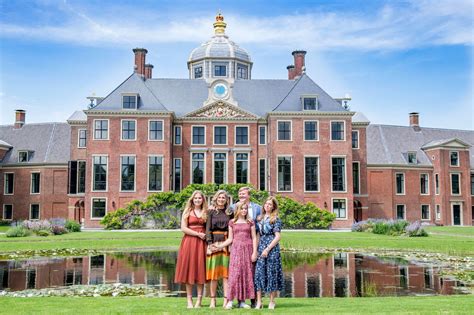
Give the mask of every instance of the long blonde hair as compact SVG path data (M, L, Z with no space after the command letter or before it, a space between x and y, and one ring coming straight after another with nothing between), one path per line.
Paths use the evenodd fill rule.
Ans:
M195 190L187 201L183 211L183 218L187 219L192 211L193 211L195 207L193 199L198 194L200 194L203 200L203 202L201 206L202 213L201 217L205 222L207 219L208 207L206 197L203 193L203 192L199 190Z
M270 223L273 224L275 223L278 217L279 212L278 209L278 203L275 197L271 196L270 195L265 201L262 208L263 208L262 214L260 215L258 219L259 221L263 219L265 214L265 208L264 210L265 204L269 201L271 201L273 206L272 210L270 214Z
M249 223L253 220L249 217L248 209L248 205L247 204L238 202L236 205L236 207L233 220L234 224L238 220L242 210L244 206L247 207L247 214L245 220L246 218L247 223Z
M226 202L224 208L224 212L228 215L232 215L232 211L230 208L230 197L228 193L224 190L218 190L214 195L212 198L211 203L214 208L214 210L217 214L219 210L217 208L217 200L219 196L219 195L224 194L226 198Z

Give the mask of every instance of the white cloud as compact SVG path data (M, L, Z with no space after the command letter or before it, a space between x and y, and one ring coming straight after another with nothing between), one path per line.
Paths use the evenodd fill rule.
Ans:
M473 45L472 26L473 4L471 0L448 1L438 1L416 0L403 5L385 5L373 14L364 14L360 12L310 12L306 13L264 17L226 14L228 25L228 32L232 39L241 44L261 44L266 46L285 49L298 47L316 50L341 50L348 49L376 51L407 49L432 45ZM153 13L127 12L127 19L123 20L123 15L100 15L102 11L96 10L93 14L89 14L64 2L61 9L66 19L63 25L40 25L28 26L9 23L0 23L0 36L72 43L78 45L116 45L120 44L141 45L160 43L201 42L209 38L212 31L212 16L196 18L194 13L180 11L178 16L169 16L165 18L157 13L154 20Z

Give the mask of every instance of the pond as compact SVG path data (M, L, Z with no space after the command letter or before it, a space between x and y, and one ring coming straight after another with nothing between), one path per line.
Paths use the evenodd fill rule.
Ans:
M418 264L395 257L378 257L366 254L350 253L323 254L317 253L296 253L284 252L283 257L284 277L285 285L279 296L288 297L353 297L376 296L439 295L459 294L463 292L464 283L453 279L441 276L442 269L428 264ZM144 252L113 252L92 256L57 258L38 258L22 260L0 260L0 291L19 291L32 289L61 288L78 285L88 286L117 283L148 286L175 296L184 296L184 287L173 282L177 252L171 251L148 251Z

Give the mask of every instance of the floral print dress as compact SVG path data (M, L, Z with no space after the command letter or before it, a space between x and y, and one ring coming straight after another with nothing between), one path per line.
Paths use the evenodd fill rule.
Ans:
M261 257L263 250L268 247L275 237L275 233L281 231L281 220L277 218L277 220L272 225L269 218L264 218L259 223L259 229L260 239L258 245L258 259L256 265L254 281L255 283L255 290L264 292L281 291L284 283L283 276L281 256L279 243L271 249L266 258Z

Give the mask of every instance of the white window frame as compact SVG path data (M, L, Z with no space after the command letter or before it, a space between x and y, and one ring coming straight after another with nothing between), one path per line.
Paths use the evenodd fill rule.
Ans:
M136 192L137 178L137 159L136 154L120 154L119 159L120 159L119 164L119 192L124 193L134 193ZM122 157L134 157L135 164L134 183L134 189L132 190L122 190L122 182L121 184L122 178ZM148 186L148 181L147 184Z
M459 151L453 150L451 151L449 151L449 163L450 161L449 166L452 167L460 167L460 156ZM457 155L457 163L456 165L452 165L451 162L451 155L452 153L456 153Z
M293 191L294 186L293 175L294 175L293 168L293 155L277 155L276 158L276 183L275 181L276 186L276 190L277 192L288 193L292 193ZM288 157L290 158L290 162L291 180L291 189L289 190L279 190L278 183L278 159L281 157Z
M263 160L264 162L264 181L263 186L264 184L264 190L267 190L267 159L265 158L259 158L258 161L258 188L260 189L261 184L260 171L260 161Z
M395 207L395 219L398 219L398 206L403 206L403 218L401 219L406 220L407 209L406 208L406 204L396 204Z
M405 195L406 191L406 177L404 172L395 172L394 180L395 194L400 196ZM399 174L403 175L403 190L402 188L403 192L402 193L398 193L397 190L397 175Z
M347 132L346 125L346 121L344 120L331 120L330 123L330 135L329 137L331 142L341 142L346 141L346 136ZM343 139L341 140L336 140L332 139L332 123L334 122L342 122L343 124L344 131L343 135ZM352 142L351 145L352 147Z
M110 123L110 119L94 119L93 122L92 128L93 138L92 138L93 140L102 141L106 141L110 140L110 132L111 128ZM98 121L107 121L107 138L103 139L99 139L95 138L95 122Z
M359 161L352 161L352 172L353 170L353 165L354 163L358 164L358 186L359 190L358 193L354 193L354 195L360 195L361 193L361 162ZM353 189L354 191L354 186Z
M204 159L203 157L204 162L203 177L203 182L204 184L208 181L206 181L207 165L206 161L207 159L207 152L203 151L191 151L190 154L190 170L189 168L190 174L190 184L193 184L193 169L192 165L193 163L193 159L192 155L195 153L200 153L204 154ZM182 172L183 174L183 169Z
M84 192L78 192L79 182L79 171L77 171L76 180L77 185L76 190L76 195L81 196L83 196L85 194L85 190ZM86 177L87 169L87 161L85 160L77 160L77 170L79 170L79 163L85 163L85 169L86 169L85 173L85 177ZM84 186L86 186L86 180L84 183Z
M225 164L224 184L228 184L228 168L229 156L228 152L222 151L213 151L212 154L212 183L215 183L215 164L214 166L215 159L215 155L216 153L220 154L224 154L226 155Z
M192 75L191 73L193 79L201 79L205 77L204 75L205 71L204 67L204 63L200 62L202 63L194 64L191 69L192 73ZM201 77L196 78L195 73L195 69L200 67L201 69Z
M429 174L427 173L420 173L420 195L430 195L430 181ZM424 175L426 175L426 193L423 193L421 190L421 177Z
M458 226L464 226L463 217L463 210L464 212L463 206L463 202L456 201L452 201L451 203L450 201L451 219L451 225L454 226L454 207L455 205L459 205L460 209L460 225Z
M435 207L435 220L437 221L441 220L441 206L440 204L436 204Z
M416 165L417 163L417 152L415 151L408 151L407 154L407 163L411 165ZM414 154L414 160L415 160L414 162L410 162L410 154Z
M450 194L453 196L458 196L462 195L462 182L461 173L455 172L454 173L450 173ZM453 187L452 183L453 183L452 179L453 175L458 175L459 179L459 192L458 194L454 194L453 191Z
M172 172L173 178L173 182L172 191L175 191L175 183L176 169L176 165L175 161L178 160L180 160L181 161L180 166L181 164L180 182L180 191L182 190L183 182L183 163L182 158L173 158L173 164L172 169L173 167L173 174ZM192 167L192 162L191 165Z
M248 154L247 155L247 173L248 183L250 183L250 174L251 176L250 167L250 151L234 151L234 183L237 183L237 162L236 155L240 153Z
M235 146L249 146L250 144L250 129L249 125L235 125L234 128L234 142ZM247 130L247 143L245 144L237 144L237 128L246 128Z
M354 150L359 150L360 148L360 131L358 130L353 129L351 132L351 148ZM352 133L357 133L357 147L352 147Z
M304 193L320 193L321 189L320 184L320 160L321 162L320 157L319 155L304 155L303 158L303 178L304 176L303 185L304 183L303 189ZM317 168L318 176L317 180L318 190L314 191L307 191L306 188L306 158L317 158L318 160L318 164Z
M28 162L30 157L29 155L30 155L28 150L19 150L18 153L18 158L17 162L20 163L26 163ZM22 153L26 153L26 160L25 162L21 162L20 159L20 154Z
M294 141L293 140L293 134L292 129L293 121L291 120L277 120L276 123L276 135L277 141L286 142ZM286 140L280 140L279 137L279 123L281 122L289 122L290 124L290 139Z
M124 110L137 110L138 108L138 94L136 93L122 93L121 96L121 109ZM126 96L131 96L135 97L135 108L124 108L124 97Z
M305 297L308 298L308 275L313 275L317 276L314 278L318 278L319 290L319 298L323 296L322 293L323 293L322 284L322 280L321 273L317 272L305 272L305 283L304 281L305 287Z
M430 221L431 219L431 212L430 205L428 204L421 204L420 207L421 212L420 215L420 220L425 221ZM428 217L429 218L425 219L422 218L423 214L423 206L427 206L428 208Z
M214 125L212 128L213 132L212 137L213 145L220 146L224 146L228 145L228 139L229 135L228 130L228 126L226 125ZM221 144L219 144L215 143L216 127L224 127L226 131L225 143Z
M148 141L153 142L162 142L164 141L165 125L164 120L160 119L149 119L148 122ZM161 139L152 139L150 138L151 128L151 123L154 122L161 122L162 124L162 135Z
M319 109L319 102L318 95L316 94L314 95L309 94L305 95L302 95L300 99L301 101L301 107L302 111L318 111ZM305 109L304 106L304 99L314 98L315 100L315 109Z
M91 201L90 216L90 220L93 221L98 221L103 219L108 212L108 198L106 197L99 197L93 196L95 197L91 197ZM94 199L105 199L105 212L104 217L92 217L93 213Z
M258 131L258 145L266 145L268 141L267 140L267 126L263 125L259 125L258 128L259 128ZM260 142L261 136L261 129L262 127L265 131L265 136L264 138L265 142L263 143Z
M93 154L91 158L91 192L97 192L101 193L108 192L109 182L109 155L107 154ZM106 175L106 189L104 190L94 190L94 158L97 157L106 157L107 161L107 165L106 170L107 174Z
M474 173L470 173L469 179L470 181L470 186L469 186L471 193L471 194L469 195L474 196L473 191L472 185L473 187L472 179L474 175Z
M230 65L228 61L225 61L221 62L211 62L211 74L213 78L226 78L230 77ZM225 66L226 68L226 75L224 76L216 76L215 73L215 66ZM204 72L203 73L203 78L204 76ZM204 70L204 68L202 69Z
M77 148L82 149L86 148L87 146L87 129L85 128L80 128L76 131L78 131L77 136L78 140L77 141ZM80 146L80 141L81 139L80 134L81 136L81 131L84 131L86 135L86 145L84 146Z
M335 220L347 220L348 218L348 214L349 210L348 205L348 198L344 197L332 197L331 200L331 213L334 213L335 215L334 208L334 200L345 200L346 209L345 214L346 214L344 218L337 218L336 216Z
M41 180L42 176L40 171L34 171L30 173L30 195L39 195L41 192L41 185L42 187ZM33 193L32 189L33 187L33 174L40 174L39 191L38 193Z
M120 140L123 141L135 141L137 140L138 128L137 119L121 119L120 122ZM135 137L132 139L123 139L123 122L126 121L134 121L135 123L135 134L134 132Z
M435 180L434 178L435 191L435 195L439 195L440 193L440 178L438 173L434 174L434 176Z
M347 156L345 155L331 155L330 158L330 174L331 178L330 182L331 186L331 193L347 193L348 182L347 179ZM333 182L332 163L332 158L344 158L344 190L342 191L334 191L333 188ZM337 198L335 199L339 199L341 198Z
M183 137L182 126L180 125L176 125L174 126L173 127L173 145L178 146L182 146L183 141ZM179 144L175 142L176 138L176 130L179 129L180 129L180 135L181 139Z
M206 136L207 132L206 127L205 125L191 125L191 145L206 145L207 141ZM202 144L198 144L194 143L194 136L193 138L194 127L203 127L204 129L204 143Z
M14 195L15 191L15 173L13 172L5 172L4 175L4 182L3 180L4 192L3 190L4 195ZM12 193L7 193L7 186L6 184L7 174L13 174L13 188Z
M156 154L149 154L147 157L147 183L146 181L147 192L163 192L164 190L164 155ZM161 157L162 161L162 165L161 184L161 190L151 190L149 189L150 171L150 157ZM135 159L135 168L137 171L136 163L137 165L137 161ZM137 181L135 177L135 187ZM136 173L138 172L135 172L135 176L136 178ZM174 164L173 167L174 169Z
M37 221L41 220L41 204L39 203L30 203L29 210L29 220L36 221ZM32 219L32 215L31 217L32 211L32 206L34 205L38 205L38 219Z
M7 221L12 221L13 219L14 208L13 204L4 204L3 207L2 216L2 220ZM12 213L11 218L12 219L6 219L5 216L6 206L11 206Z
M319 120L303 120L303 141L308 142L318 142L319 140ZM316 139L314 140L307 140L306 137L306 132L305 128L306 122L312 122L316 123Z

